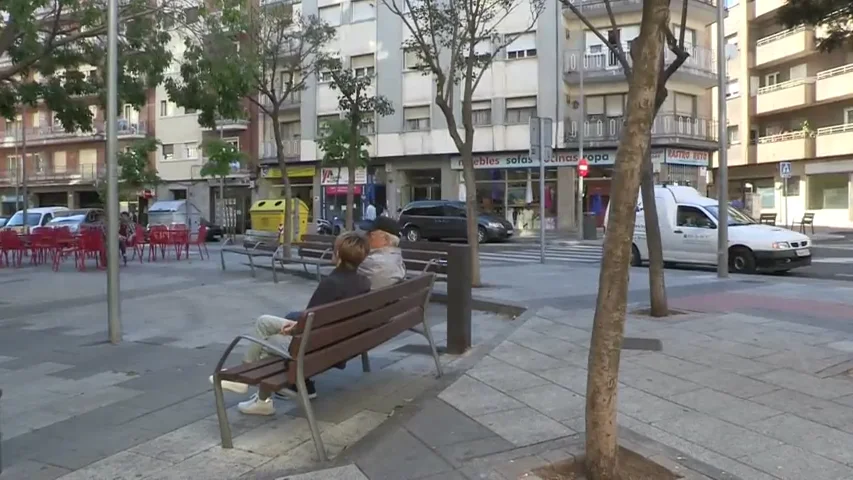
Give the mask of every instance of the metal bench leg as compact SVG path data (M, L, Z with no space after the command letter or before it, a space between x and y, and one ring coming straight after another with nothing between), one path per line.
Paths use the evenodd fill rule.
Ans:
M316 266L316 273L318 282L320 282L322 280L321 273L320 265L318 263Z
M367 373L371 371L370 362L369 357L367 352L361 354L361 356L363 372Z
M426 315L424 315L423 325L424 329L423 333L429 343L430 349L436 365L437 377L441 377L443 374L439 356L437 350L429 325L427 323Z
M221 268L224 272L226 269L224 257L224 250L220 250L221 264Z
M278 283L278 279L276 269L276 263L275 254L274 254L271 261L273 279L276 284Z
M255 269L255 268L252 255L251 254L249 255L248 256L253 279L255 276L256 278Z
M232 435L226 412L224 398L219 374L218 373L214 375L214 392L216 404L216 409L221 437L222 448L233 448Z

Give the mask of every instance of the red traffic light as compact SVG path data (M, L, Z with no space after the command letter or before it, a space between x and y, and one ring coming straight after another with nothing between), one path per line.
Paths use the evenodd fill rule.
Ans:
M589 166L588 161L584 158L583 158L578 161L578 173L581 177L585 177L588 175L589 171Z

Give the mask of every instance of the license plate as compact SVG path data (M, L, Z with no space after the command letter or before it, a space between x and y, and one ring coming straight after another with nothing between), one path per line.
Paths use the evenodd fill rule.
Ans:
M511 234L515 231L514 230L510 228L511 229L507 229L507 233L510 234Z
M803 257L810 256L810 249L806 248L807 249L797 249L796 252L797 256Z

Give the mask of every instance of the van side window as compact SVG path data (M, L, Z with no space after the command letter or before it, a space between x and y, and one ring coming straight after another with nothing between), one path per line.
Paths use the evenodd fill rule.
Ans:
M681 227L698 228L713 228L713 223L704 212L695 207L687 206L679 206L677 210L677 226Z
M42 218L42 222L41 220L40 226L43 226L47 224L53 217L53 215L49 213L46 213Z

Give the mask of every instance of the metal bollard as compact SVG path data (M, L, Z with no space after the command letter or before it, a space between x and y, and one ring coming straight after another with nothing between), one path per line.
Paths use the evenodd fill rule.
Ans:
M472 344L471 304L472 300L472 280L470 246L462 244L448 245L447 281L447 352L451 354L462 354L470 348Z

